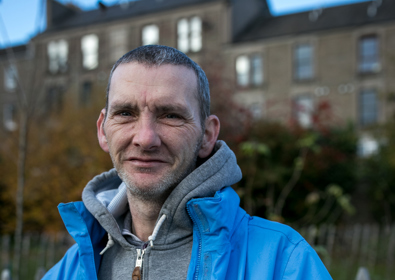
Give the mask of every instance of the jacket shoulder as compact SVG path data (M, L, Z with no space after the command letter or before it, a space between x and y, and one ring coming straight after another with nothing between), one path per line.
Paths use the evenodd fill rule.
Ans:
M78 245L74 244L66 253L62 259L53 267L46 273L42 280L61 280L65 279L70 280L75 279L79 279L78 274L79 276L79 260Z
M251 236L256 234L262 236L262 234L269 234L273 238L285 238L285 240L291 244L295 245L304 240L304 238L296 231L289 226L276 222L267 220L259 217L250 217L249 224L249 232Z
M315 251L305 240L301 235L289 226L257 217L251 217L248 224L248 242L247 265L247 279L257 279L263 275L266 276L263 279L321 280L328 280L332 279L324 265Z

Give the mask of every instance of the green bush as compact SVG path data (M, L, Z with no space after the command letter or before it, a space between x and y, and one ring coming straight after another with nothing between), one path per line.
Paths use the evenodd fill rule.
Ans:
M354 189L357 177L355 172L357 139L354 129L350 126L333 128L305 129L296 126L290 127L277 123L261 121L254 124L246 141L240 144L238 148L238 160L244 175L243 180L237 185L236 189L242 198L242 203L248 213L279 221L306 223L314 222L318 223L326 221L335 222L344 211L352 213L353 209L350 203L350 195Z

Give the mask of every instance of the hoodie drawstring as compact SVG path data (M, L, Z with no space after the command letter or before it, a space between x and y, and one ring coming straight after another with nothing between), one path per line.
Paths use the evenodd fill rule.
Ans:
M163 214L155 226L155 227L151 236L148 237L148 241L150 242L150 246L153 247L153 241L155 241L157 235L159 230L166 218L166 216L167 215Z
M114 242L112 237L108 232L108 241L105 248L100 252L100 255L102 255L110 248L114 245Z

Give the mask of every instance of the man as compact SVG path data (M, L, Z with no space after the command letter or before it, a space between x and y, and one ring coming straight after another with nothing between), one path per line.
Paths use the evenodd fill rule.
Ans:
M332 279L315 252L298 233L283 225L247 215L239 206L239 198L230 186L241 179L241 173L233 153L223 141L217 141L220 125L218 118L209 114L210 98L207 78L201 68L184 54L172 48L163 46L144 46L127 53L114 65L109 78L106 107L101 111L97 124L99 142L102 149L110 154L116 168L94 178L85 188L82 196L83 202L59 205L59 209L68 230L77 242L57 265L48 272L44 279Z

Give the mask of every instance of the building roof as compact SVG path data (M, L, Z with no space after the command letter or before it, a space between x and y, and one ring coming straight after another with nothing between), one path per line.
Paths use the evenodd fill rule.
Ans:
M144 0L128 2L122 5L118 5L106 7L102 4L100 9L88 11L78 11L75 9L64 6L56 1L52 0L53 8L52 13L58 15L62 13L61 9L65 10L60 18L58 16L52 19L52 22L44 33L72 28L94 24L103 23L137 16L164 11L186 6L212 2L216 2L219 0Z
M18 58L23 57L27 55L29 51L29 46L25 44L21 45L19 45L10 47L9 49L7 48L0 49L0 60L8 60L8 51L11 51L16 58Z
M355 27L369 24L395 20L395 0L383 0L381 5L377 6L378 1L372 1L333 7L324 9L293 14L275 17L263 17L258 18L248 26L234 38L234 42L246 42L287 35L297 35L306 33L348 27ZM374 5L377 7L375 16L368 16L368 8L370 7L372 15L374 11ZM314 21L308 17L314 17L313 12L318 18Z

